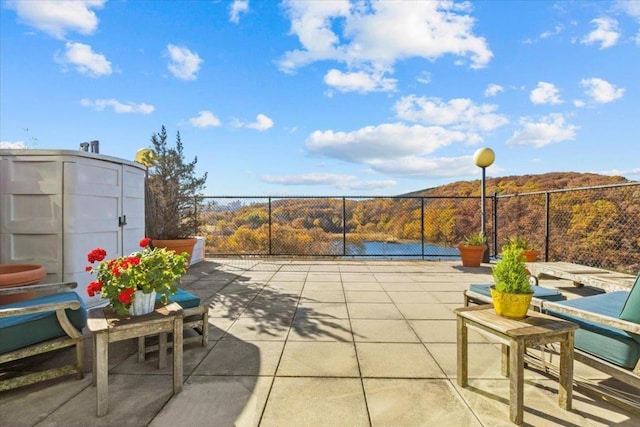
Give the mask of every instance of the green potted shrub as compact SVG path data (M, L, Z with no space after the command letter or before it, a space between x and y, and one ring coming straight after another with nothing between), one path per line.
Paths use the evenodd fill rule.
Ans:
M148 171L146 183L146 210L145 217L147 229L147 235L151 238L153 247L161 247L173 250L177 253L188 252L190 261L196 241L194 236L198 234L200 223L197 216L199 202L198 198L201 194L207 179L207 173L199 177L195 173L197 158L190 162L185 161L180 133L177 133L175 147L170 147L167 142L166 128L162 126L160 133L154 133L151 138L151 150L144 153L142 163L148 165Z
M487 244L486 236L480 232L469 235L464 238L463 242L458 245L458 249L461 257L463 266L468 267L480 267L485 252L487 248L486 242Z
M504 245L512 246L517 248L522 249L524 258L526 262L536 262L539 255L539 251L535 249L528 239L524 237L520 236L511 236L506 239Z
M492 273L495 284L490 287L491 294L495 309L497 314L506 317L518 319L524 318L529 307L533 294L533 290L529 281L529 273L526 268L522 249L514 244L510 244L503 247L500 260L492 268Z

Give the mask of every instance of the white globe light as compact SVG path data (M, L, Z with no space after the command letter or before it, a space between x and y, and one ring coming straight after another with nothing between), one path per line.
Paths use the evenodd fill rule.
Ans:
M485 147L486 148L481 148L476 151L474 155L474 161L477 167L485 168L493 164L495 158L495 154L493 150L489 148Z

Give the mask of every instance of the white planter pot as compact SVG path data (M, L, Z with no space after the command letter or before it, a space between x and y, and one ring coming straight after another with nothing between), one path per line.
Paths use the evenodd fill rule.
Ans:
M154 309L156 298L156 292L155 290L148 294L146 294L140 290L136 290L133 295L133 300L129 308L129 314L133 316L142 315L146 314L151 313Z

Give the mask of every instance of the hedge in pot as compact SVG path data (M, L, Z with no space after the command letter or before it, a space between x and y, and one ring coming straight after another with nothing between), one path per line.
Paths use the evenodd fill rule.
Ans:
M200 177L196 176L195 169L197 162L197 156L190 162L186 163L179 131L177 134L175 147L170 147L167 142L166 128L162 126L160 133L154 133L151 138L152 155L147 155L150 166L148 172L146 189L147 193L145 218L147 227L147 235L152 238L152 246L157 247L162 247L173 250L177 253L188 252L190 261L196 240L194 236L198 234L200 223L197 215L199 204L199 199L207 178L206 172Z
M523 250L523 254L526 262L536 262L539 255L539 251L535 249L528 239L524 237L520 236L511 236L506 239L504 245L512 246Z
M458 245L458 247L462 261L463 266L468 267L480 267L484 254L487 248L486 242L487 244L486 236L482 233L477 233L466 236L462 243Z
M522 253L522 249L514 245L507 245L503 247L501 260L492 268L492 273L495 283L490 289L495 310L497 314L505 317L517 319L525 318L533 295L533 290L529 281L529 276Z

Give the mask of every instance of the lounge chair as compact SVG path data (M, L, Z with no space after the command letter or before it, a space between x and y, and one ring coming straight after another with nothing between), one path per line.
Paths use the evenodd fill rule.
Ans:
M82 329L86 326L87 312L83 301L74 291L55 293L0 306L0 368L7 379L0 380L0 391L8 390L26 385L67 375L75 374L78 380L84 377L83 354L83 340ZM74 363L37 372L21 373L15 361L32 356L71 346L76 346L76 357ZM0 294L10 294L31 291L36 292L70 290L78 285L74 282L63 282L6 288L0 289Z
M580 328L575 334L575 358L580 361L636 388L640 388L640 273L630 291L619 291L590 296L559 302L544 301L542 305L542 312L579 324Z

